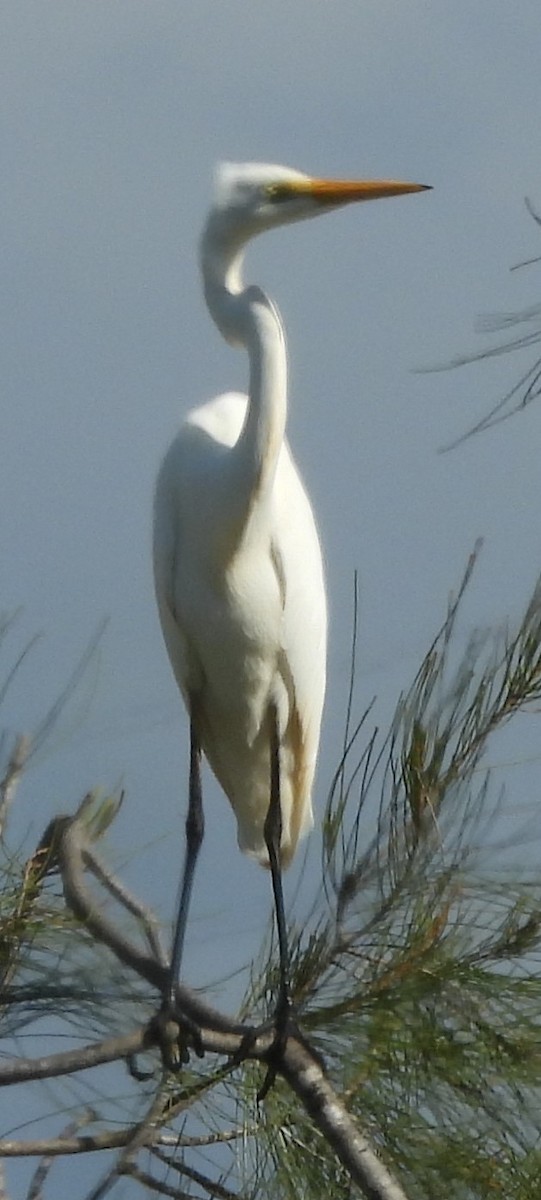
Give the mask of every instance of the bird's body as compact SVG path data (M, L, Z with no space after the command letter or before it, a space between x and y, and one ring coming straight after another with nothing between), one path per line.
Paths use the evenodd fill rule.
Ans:
M248 351L249 395L226 394L191 412L169 450L160 471L155 502L154 553L157 600L167 650L190 716L191 740L186 862L170 972L170 1000L180 961L195 864L204 829L199 753L203 751L237 816L239 846L272 869L281 963L281 1014L287 1011L287 951L280 871L291 860L299 838L312 824L311 793L315 770L325 687L326 605L321 552L311 507L285 441L287 406L287 366L284 331L277 308L259 287L243 285L241 267L247 240L273 227L315 216L345 203L424 190L417 184L317 180L287 168L254 163L222 166L201 242L201 265L206 304L225 340Z
M269 802L270 752L268 717L270 706L277 706L281 742L282 864L288 865L300 836L312 826L311 792L316 762L325 683L326 613L322 561L316 528L309 502L285 440L279 444L275 471L242 521L227 502L237 469L233 454L245 422L247 396L227 393L191 412L168 452L159 475L156 497L155 567L163 632L177 681L188 707L195 696L194 719L202 748L237 817L239 847L268 865L264 828Z

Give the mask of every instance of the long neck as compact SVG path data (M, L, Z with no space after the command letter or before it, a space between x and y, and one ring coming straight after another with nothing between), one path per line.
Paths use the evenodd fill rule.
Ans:
M244 288L240 275L244 246L238 239L217 235L209 224L202 241L202 263L205 297L210 313L223 336L232 344L244 346L249 356L249 390L246 417L240 436L231 453L239 504L244 506L246 520L255 503L270 494L285 430L287 403L287 365L284 333L278 310L262 290L254 286Z

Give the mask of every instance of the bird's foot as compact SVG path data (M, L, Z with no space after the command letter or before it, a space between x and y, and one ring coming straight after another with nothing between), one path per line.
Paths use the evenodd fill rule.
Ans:
M201 1031L194 1021L182 1014L179 1018L178 1010L172 997L163 1000L160 1010L153 1019L152 1024L161 1053L163 1065L165 1070L178 1073L183 1066L189 1063L191 1050L201 1059L204 1055L204 1050Z

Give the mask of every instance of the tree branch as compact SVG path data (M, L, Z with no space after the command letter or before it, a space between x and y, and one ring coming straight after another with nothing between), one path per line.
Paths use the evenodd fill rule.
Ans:
M145 933L150 950L160 965L167 969L168 963L167 956L162 945L157 922L154 914L133 895L111 872L95 853L86 844L85 851L85 864L95 877L124 908L141 922Z
M146 1187L154 1194L158 1194L171 1198L171 1200L193 1200L193 1192L188 1193L157 1179L133 1164L129 1164L124 1172L124 1174L134 1179L141 1184Z
M274 1031L258 1033L256 1029L233 1020L208 1004L184 985L177 985L175 1014L181 1025L183 1019L200 1030L202 1048L240 1062L246 1057L273 1064L297 1095L319 1130L368 1200L407 1200L404 1192L376 1154L366 1133L358 1127L335 1092L320 1061L302 1040L290 1035L282 1052L276 1055ZM84 878L85 866L92 870L95 862L80 821L86 807L84 802L75 818L56 818L47 829L41 845L50 847L50 860L58 864L67 905L95 938L109 948L119 960L162 993L167 983L167 967L132 943L97 906ZM54 1067L65 1073L133 1054L161 1043L160 1023L155 1019L144 1029L140 1029L124 1038L112 1038L96 1047L88 1047L40 1060L8 1064L0 1072L0 1082L12 1082L41 1077L53 1073ZM128 1148L129 1154L140 1129L148 1130L145 1124L113 1135L106 1134L23 1144L11 1142L0 1143L0 1153L13 1155L17 1153L50 1154L77 1153L107 1148ZM141 1183L148 1185L129 1157L117 1165L120 1171L138 1178ZM101 1196L109 1189L107 1176L98 1187ZM114 894L123 904L123 890L119 887ZM163 1194L179 1195L178 1190Z
M72 1155L99 1151L121 1149L128 1144L133 1136L133 1125L112 1131L107 1130L98 1133L72 1136L61 1135L55 1138L28 1140L5 1139L0 1141L0 1158L30 1157ZM157 1146L172 1149L205 1147L238 1139L247 1135L244 1129L198 1136L157 1133L152 1149L154 1153ZM257 1131L251 1130L252 1136ZM3 1199L0 1189L0 1200Z
M61 875L66 903L75 916L82 922L96 940L107 946L121 962L153 986L162 995L168 982L168 968L154 957L144 952L124 935L104 913L98 910L94 899L84 880L84 873L87 856L87 840L80 822L83 806L75 817L56 817L48 827L40 844L51 847ZM176 984L176 1002L179 1019L186 1017L189 1021L210 1031L221 1031L225 1034L246 1035L246 1027L235 1021L204 1001L184 984ZM238 1045L238 1037L224 1049L221 1053L234 1053Z
M406 1194L373 1149L371 1140L352 1118L332 1087L321 1066L300 1043L289 1038L279 1070L301 1101L328 1144L332 1147L353 1181L358 1184L367 1200L407 1200Z
M133 1134L133 1125L119 1130L108 1130L93 1134L79 1134L75 1136L61 1136L54 1138L31 1139L27 1140L11 1139L0 1140L0 1156L4 1158L33 1157L73 1155L107 1150L120 1149L127 1145Z
M146 1025L129 1034L116 1036L97 1043L88 1044L77 1049L36 1058L16 1058L0 1064L0 1086L4 1086L69 1074L129 1057L141 1052L156 1044Z
M209 1195L219 1200L242 1200L242 1195L238 1192L234 1192L217 1181L213 1180L195 1169L190 1167L183 1160L179 1161L155 1146L151 1146L151 1153L160 1161L179 1174L196 1183L207 1191Z
M27 1195L27 1200L43 1200L43 1188L52 1167L52 1157L49 1155L44 1155L31 1180ZM83 1124L89 1119L88 1114L83 1114L78 1121L71 1122L66 1126L62 1136L67 1137L72 1134Z

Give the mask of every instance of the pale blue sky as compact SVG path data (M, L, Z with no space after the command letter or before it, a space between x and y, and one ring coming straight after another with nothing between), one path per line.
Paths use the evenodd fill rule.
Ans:
M21 789L17 821L36 840L53 811L72 808L90 785L125 783L128 797L115 834L116 852L133 856L127 876L165 917L172 908L182 850L180 804L185 791L186 723L163 647L154 606L150 562L150 522L153 482L162 452L186 409L218 390L245 386L245 358L222 344L206 313L199 287L196 246L217 158L272 160L324 175L403 177L434 185L432 194L368 205L269 235L250 250L246 271L276 298L287 326L291 366L289 436L317 512L327 560L331 626L328 694L316 804L320 811L338 755L347 684L353 570L361 572L358 709L377 691L382 721L414 673L477 536L486 538L465 621L497 622L521 609L541 565L538 505L541 407L444 457L436 450L481 415L517 376L520 362L506 358L444 375L414 375L413 369L482 347L473 327L478 313L512 311L539 299L539 271L508 273L508 266L539 251L538 231L522 206L526 194L541 207L539 2L353 0L251 3L240 0L92 0L6 0L0 21L1 307L3 362L0 510L1 608L24 607L11 653L38 629L44 636L12 692L9 725L29 728L55 698L102 617L110 621L87 691L89 710L82 721L71 711ZM208 841L203 854L187 960L190 981L201 984L221 974L229 952L241 963L254 947L270 909L267 878L237 852L233 817L214 786L208 786ZM516 758L528 753L528 731L513 747Z

